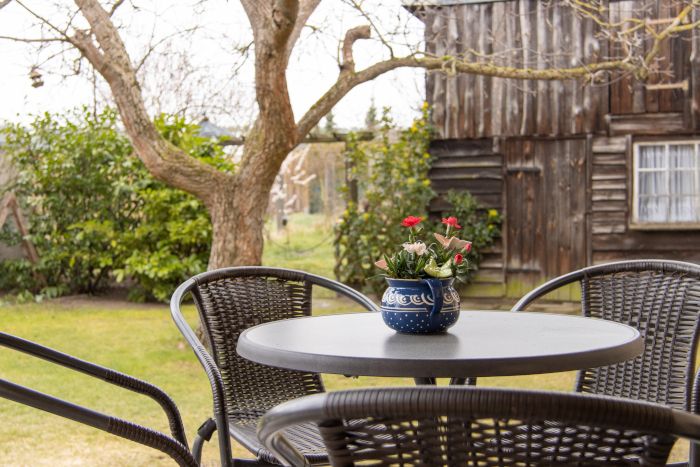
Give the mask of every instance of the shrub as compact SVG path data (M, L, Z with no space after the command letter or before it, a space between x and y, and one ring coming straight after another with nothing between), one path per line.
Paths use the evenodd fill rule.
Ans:
M433 131L428 106L424 105L422 114L409 129L399 132L398 141L390 143L389 136L394 127L384 111L381 142L359 143L353 133L348 135L346 158L352 168L351 177L357 181L361 200L358 206L349 200L346 188L344 192L348 208L338 221L336 228L336 275L341 281L358 289L367 289L380 295L385 289L386 283L374 263L393 251L405 241L405 232L401 226L402 219L409 216L422 217L425 231L434 231L435 227L427 218L427 208L431 199L436 196L427 176L433 159L427 153ZM472 279L485 253L501 235L500 226L503 218L496 210L487 210L468 192L455 193L451 191L446 194L446 200L452 204L452 208L443 213L443 217L456 217L462 227L459 238L473 242L473 247L467 256L470 270L466 279ZM434 239L426 239L428 245Z
M444 197L452 206L449 210L443 213L443 217L454 217L458 219L462 228L459 237L472 242L472 249L467 253L466 258L470 265L469 277L473 278L483 258L483 253L491 249L496 239L501 237L502 233L500 228L504 217L494 209L488 209L479 203L469 191L456 192L451 189Z
M394 127L385 110L381 128L382 136L380 141L361 145L354 134L348 135L346 157L353 168L350 176L357 181L360 197L364 199L359 206L348 199L349 194L344 189L348 208L337 223L336 247L337 255L335 272L342 282L358 288L366 286L379 294L385 287L384 279L376 275L380 272L374 265L384 254L394 250L398 244L403 243L405 234L400 224L407 216L427 217L426 207L435 194L427 177L431 159L427 152L433 129L429 122L429 110L426 104L421 115L409 129L399 132L397 141L392 143L389 138Z
M84 109L64 116L41 115L27 128L17 125L7 129L6 147L20 171L20 177L13 189L29 218L31 237L39 253L40 265L33 265L25 260L7 260L0 264L1 287L6 290L29 290L40 293L40 285L32 273L43 273L50 287L44 293L57 290L82 293L94 293L103 288L111 277L121 280L129 274L141 284L140 297L152 296L165 301L176 285L186 278L206 269L211 240L211 227L208 214L201 202L191 195L169 187L155 180L134 153L129 141L117 128L117 113L111 108L95 116ZM163 117L156 119L156 126L166 138L199 159L225 170L233 170L219 147L196 135L196 127L185 124L183 119ZM0 239L9 244L19 241L18 235L3 228Z

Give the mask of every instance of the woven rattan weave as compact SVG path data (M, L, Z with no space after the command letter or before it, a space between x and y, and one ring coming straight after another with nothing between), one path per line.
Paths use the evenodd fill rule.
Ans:
M317 285L331 289L352 299L371 311L377 311L377 306L363 295L337 282L298 271L259 267L225 268L201 274L181 286L191 292L200 314L205 332L211 344L211 355L220 375L223 393L222 402L227 416L230 435L264 462L277 463L275 457L261 446L256 436L257 423L266 411L283 402L306 395L325 392L320 374L306 373L265 366L245 360L235 352L240 333L253 326L268 322L311 315L312 286ZM287 434L311 464L328 463L327 456L315 425L297 426ZM178 304L184 293L176 292L172 300ZM197 351L197 342L193 347Z
M552 392L461 387L414 387L410 388L376 388L334 392L293 401L272 410L263 418L258 434L268 448L285 456L292 465L299 466L303 460L287 447L282 431L286 426L303 421L317 421L333 467L361 465L402 466L604 466L629 465L664 466L676 438L681 435L697 441L700 434L700 417L660 405L603 396Z
M637 328L645 341L645 350L642 355L632 360L608 366L579 371L575 391L609 395L666 404L676 408L700 413L697 406L693 406L693 385L699 334L700 302L700 267L694 264L659 260L655 261L633 261L613 263L586 268L548 282L524 297L514 306L513 311L523 311L530 303L555 289L577 281L581 284L582 308L584 316L616 321Z

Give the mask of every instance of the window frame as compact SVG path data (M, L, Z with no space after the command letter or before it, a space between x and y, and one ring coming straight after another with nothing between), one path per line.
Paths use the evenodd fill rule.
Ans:
M668 164L669 145L675 145L692 144L695 148L695 184L697 196L700 198L700 139L685 138L676 140L672 139L654 139L652 140L632 141L631 176L631 188L632 192L631 201L631 213L629 217L629 228L633 230L700 230L700 220L691 222L648 222L639 220L639 177L640 171L638 166L639 160L639 148L645 146L665 146L666 163ZM698 199L698 205L696 209L700 210L700 199ZM669 168L665 167L665 173L669 174ZM666 179L668 184L668 175Z

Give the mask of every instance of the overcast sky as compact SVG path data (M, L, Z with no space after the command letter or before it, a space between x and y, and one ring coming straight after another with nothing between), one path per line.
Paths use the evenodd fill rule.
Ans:
M50 73L56 66L51 64L42 66L44 85L33 89L29 75L30 69L36 62L36 56L23 44L2 40L0 44L0 84L0 120L28 123L34 115L44 112L61 112L82 105L92 106L93 100L92 86L80 77L63 78ZM322 27L327 33L318 38L308 29L290 64L287 74L292 104L297 120L337 79L337 38L350 28L367 22L338 0L324 0L309 22ZM406 69L388 73L351 91L334 109L335 123L344 128L361 127L373 97L378 110L387 105L392 108L392 115L398 124L407 125L412 121L424 99L424 72L420 70ZM207 37L195 36L184 47L198 63L217 64L216 73L226 75L234 64L227 57L223 36L243 44L250 35L247 19L237 1L209 0L199 12L197 21L207 33ZM0 35L11 36L37 37L40 33L37 29L31 30L32 18L20 6L11 4L0 11ZM128 1L122 8L125 13L117 20L130 25L122 34L133 60L136 53L144 48L147 37L138 33L143 30L151 32L154 14L137 17L127 15ZM159 21L157 33L162 36L177 28L187 26L192 8L183 0L179 6L157 11ZM356 69L360 70L383 58L388 58L388 52L376 39L371 41L359 41L355 47ZM396 0L381 5L387 23L394 21L407 21L412 29L407 40L417 44L422 36L422 25L416 18L411 19ZM236 86L244 100L254 98L252 59L240 71ZM215 123L225 126L233 124L222 116ZM41 11L41 1L31 2L36 11Z

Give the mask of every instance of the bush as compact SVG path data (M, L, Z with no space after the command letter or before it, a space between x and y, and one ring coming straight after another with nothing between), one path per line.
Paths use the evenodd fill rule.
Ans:
M483 258L483 253L489 251L497 238L501 237L502 233L500 228L504 217L494 209L488 209L481 205L469 191L457 192L450 190L444 198L452 205L451 209L443 213L443 217L456 217L461 225L460 238L471 241L473 246L466 256L470 266L469 278L473 278Z
M75 293L94 293L104 288L111 276L121 280L129 274L137 279L141 287L137 298L152 296L165 301L176 285L188 277L206 269L211 241L211 226L207 211L198 199L155 180L135 154L129 140L117 128L117 114L112 108L94 116L86 109L62 116L42 115L27 128L17 125L7 129L6 146L20 172L19 180L13 188L29 219L31 238L39 251L40 265L33 265L25 260L7 260L0 264L0 287L6 290L29 290L40 294L41 286L35 277L38 272L44 275L49 286L42 293L58 290ZM233 170L219 147L196 135L196 128L177 118L158 117L155 124L165 137L194 156L223 170ZM20 240L17 234L4 228L0 234L0 240L12 245Z
M407 216L424 217L422 225L426 232L436 231L436 227L427 218L429 201L437 195L430 185L428 174L432 160L427 152L434 129L430 124L429 106L425 105L422 114L409 129L401 131L395 143L389 143L389 136L394 127L384 112L381 142L359 143L353 133L348 136L346 157L353 168L351 175L358 183L359 196L362 200L359 206L348 200L348 190L344 189L348 208L338 221L335 242L337 254L335 272L341 281L355 288L368 290L380 294L386 289L386 283L374 263L406 241L406 230L400 224ZM446 194L446 199L453 207L442 216L457 218L461 226L459 238L473 242L473 249L466 255L471 269L466 279L472 278L484 254L501 234L500 226L503 218L496 210L487 210L468 192L455 193L451 191ZM429 245L435 239L425 239Z
M404 218L410 216L427 217L426 207L435 194L427 177L431 159L427 152L433 130L429 122L429 110L426 104L421 115L409 129L401 131L396 142L391 143L389 137L394 128L385 110L382 122L382 140L361 145L353 134L348 135L346 156L353 168L351 176L357 181L360 197L364 199L359 206L348 200L347 189L345 193L348 208L339 220L335 244L338 252L335 271L341 281L357 288L367 286L377 294L385 289L384 279L376 276L380 272L373 264L405 241L405 233L400 225Z

